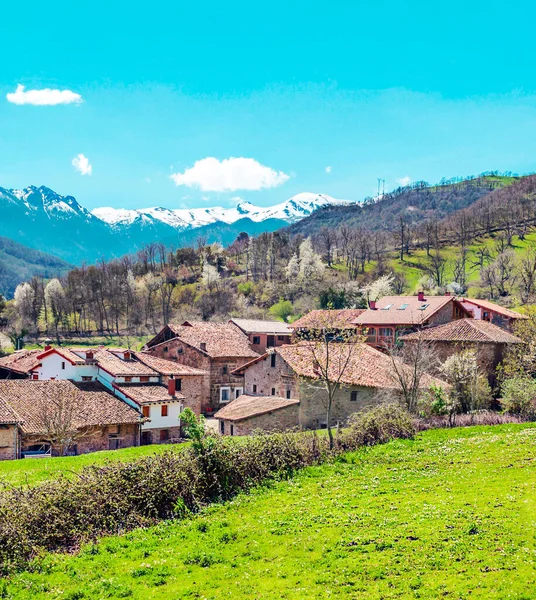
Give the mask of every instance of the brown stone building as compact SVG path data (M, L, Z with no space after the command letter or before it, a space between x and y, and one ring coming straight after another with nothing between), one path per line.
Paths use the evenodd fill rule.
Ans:
M467 349L475 350L480 368L486 373L491 384L495 384L495 375L496 367L502 360L506 347L511 344L518 344L523 343L521 339L502 328L489 322L472 318L457 320L444 325L433 327L400 337L400 341L406 344L425 343L432 345L442 363L452 355Z
M270 321L251 319L231 318L229 323L234 325L249 338L250 347L256 352L263 353L269 348L291 343L292 332L287 324L279 321Z
M35 381L27 380L0 380L0 458L19 458L27 454L58 453L53 440L65 436L65 432L74 432L68 450L69 454L81 454L101 450L114 449L139 445L141 417L140 412L119 399L98 382L77 383L66 380Z
M202 412L211 414L221 406L240 396L243 392L243 379L241 375L234 374L234 370L246 362L259 356L250 346L248 337L233 324L204 322L185 322L181 325L167 324L146 346L146 353L205 371L206 375L203 384L203 393Z
M220 432L227 434L244 434L258 428L272 430L279 430L292 428L313 429L326 427L326 391L319 381L318 370L314 360L323 360L318 352L313 356L308 342L274 348L236 370L234 374L243 374L243 383L245 394L214 415L220 422ZM390 357L366 344L330 344L329 372L331 380L341 384L334 398L332 414L332 424L346 422L349 416L365 407L385 399L378 392L398 398L400 394L399 384L392 375L393 367ZM422 386L426 388L433 384L448 386L444 382L427 375L422 381ZM408 368L400 363L399 368Z
M462 318L471 317L469 312L454 296L426 296L422 291L416 296L386 296L375 302L370 302L369 308L352 321L357 326L367 335L367 343L380 348L392 346L401 335L426 327L430 327L447 323Z

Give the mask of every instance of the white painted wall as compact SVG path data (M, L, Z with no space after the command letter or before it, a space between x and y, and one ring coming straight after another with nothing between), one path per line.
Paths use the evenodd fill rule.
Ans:
M482 319L482 308L473 304L469 302L463 301L465 302L461 302L464 308L473 312L473 318L480 320Z
M183 405L179 402L168 403L168 417L161 417L161 408L164 404L149 405L150 411L149 417L152 421L142 424L142 430L146 430L164 428L177 427L180 425L179 418L181 411L182 413Z
M54 378L59 380L69 379L75 381L82 381L82 376L89 376L96 378L98 374L98 370L96 365L72 365L68 360L55 353L53 353L41 359L42 366L36 370L39 376L39 380L48 380ZM62 370L62 362L66 366Z

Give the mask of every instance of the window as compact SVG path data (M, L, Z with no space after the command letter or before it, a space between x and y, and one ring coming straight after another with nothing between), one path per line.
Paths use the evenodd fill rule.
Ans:
M257 385L255 384L253 384L252 389L253 389L253 393L256 393L257 391Z
M268 347L272 347L275 346L275 336L273 335L268 335L267 338L267 345Z
M275 352L271 354L271 366L272 368L276 366L276 356Z
M151 379L147 376L140 376L140 382L149 382L149 379Z
M166 352L167 353L169 349L168 346L166 346L163 348L163 352Z
M383 307L382 308L381 310L389 310L392 306L392 304L389 304Z
M259 345L260 343L260 336L253 336L253 345Z
M232 423L230 426L230 435L233 436L234 434L234 426Z
M32 377L33 380L37 380L39 379L39 375L37 374L33 374Z
M397 309L400 310L404 310L409 306L406 302L405 304L403 304Z
M286 398L289 399L291 398L291 390L289 389L287 389L286 394Z
M178 348L177 353L179 355L183 354L183 348Z
M234 391L234 397L235 399L239 397L239 396L243 394L243 388L235 388Z
M423 305L419 306L419 309L417 309L423 311L430 305L426 303L427 304L421 304Z
M231 393L230 387L223 387L221 388L220 389L220 401L221 403L225 403L230 401L230 391Z
M176 391L181 391L182 387L182 379L178 378L180 379L175 379L175 387Z
M219 424L219 430L222 435L225 433L225 423L224 421L220 421Z
M392 328L379 328L379 335L382 337L392 337Z
M228 366L226 365L225 364L222 368L222 373L223 375L227 375L228 373Z
M82 376L81 378L83 382L93 381L93 377L91 376Z
M65 363L63 360L61 364L61 369L64 370L65 370Z
M164 429L160 430L160 441L163 442L167 441L169 438L169 432L167 429Z
M125 376L123 381L127 383L132 381L132 377L130 376Z
M271 391L271 395L274 396L276 395L276 388L272 388Z
M168 405L162 405L161 408L161 416L163 417L167 417L168 415Z
M143 417L148 418L150 417L150 407L148 406L144 406L143 405L142 410Z
M351 391L350 398L351 401L353 402L357 402L358 396L358 392L356 391Z
M288 336L280 335L278 335L277 338L278 341L284 341L286 340Z

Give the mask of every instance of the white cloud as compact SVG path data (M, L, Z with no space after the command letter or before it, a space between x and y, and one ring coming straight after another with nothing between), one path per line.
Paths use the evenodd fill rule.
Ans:
M82 175L92 175L92 166L89 162L88 158L83 154L78 154L74 159L73 157L72 163L73 167Z
M177 186L183 185L192 188L198 188L204 191L210 191L221 192L241 190L257 190L275 187L284 183L290 178L283 172L274 170L261 164L254 159L241 157L237 158L232 157L221 161L213 157L208 157L196 162L192 167L187 169L182 173L175 173L170 176Z
M325 167L325 171L327 174L331 174L332 170L332 166L327 166Z
M403 187L408 186L412 181L410 177L409 176L405 176L405 177L397 179L396 178L396 183Z
M39 106L78 103L82 103L82 98L80 94L67 90L49 89L51 88L29 90L25 91L25 86L19 84L15 92L6 94L7 100L11 103L19 105L30 105Z

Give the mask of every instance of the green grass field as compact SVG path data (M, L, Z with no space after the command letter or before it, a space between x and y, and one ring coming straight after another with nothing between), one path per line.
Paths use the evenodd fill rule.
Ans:
M184 445L172 445L162 444L127 448L119 450L103 451L71 457L39 458L33 458L11 461L0 461L0 490L2 484L15 485L35 485L62 475L69 477L73 476L83 468L92 465L104 465L109 462L120 461L129 461L141 457L163 452L172 448L179 448Z
M50 555L35 563L33 572L20 573L0 587L0 597L27 599L99 599L106 598L161 599L250 598L254 599L371 598L527 599L536 597L536 561L535 532L536 498L536 425L507 425L503 426L429 431L418 435L414 441L397 441L344 456L334 464L305 469L291 480L265 486L225 504L213 506L193 518L102 540L97 546L85 546L77 556Z

